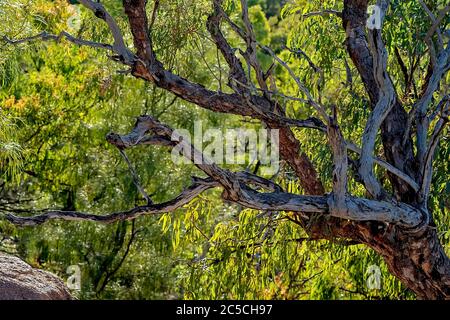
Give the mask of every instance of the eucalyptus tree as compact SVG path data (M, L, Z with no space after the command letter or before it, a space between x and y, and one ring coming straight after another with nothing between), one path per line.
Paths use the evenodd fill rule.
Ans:
M109 28L111 42L100 42L94 39L83 39L65 31L54 35L45 31L29 37L3 38L11 45L40 40L58 41L64 38L75 45L87 46L106 51L113 60L127 68L126 73L169 92L180 99L216 113L230 114L258 121L267 128L279 130L279 155L298 180L303 190L302 194L287 191L275 181L247 171L233 171L218 165L184 139L173 139L173 128L160 122L152 114L140 116L129 134L110 133L105 139L122 152L138 145L159 145L170 149L182 147L189 151L184 154L205 176L193 178L192 185L169 201L156 203L139 187L147 203L126 210L102 215L66 210L54 210L31 216L19 216L5 211L4 218L18 226L33 226L55 219L108 223L170 212L188 204L205 191L214 188L222 190L221 197L227 202L258 211L288 212L291 223L305 230L310 240L343 240L368 246L383 258L392 274L420 298L437 299L450 299L450 261L439 239L431 203L433 168L440 165L434 161L442 137L446 134L450 106L448 92L448 72L450 68L450 45L447 34L449 5L419 1L414 9L427 29L417 40L424 44L408 56L410 71L404 61L404 55L391 40L396 21L390 15L401 5L394 1L379 1L370 15L367 0L345 0L336 4L336 8L312 12L298 10L302 20L317 17L339 19L344 43L338 44L353 64L345 63L344 72L347 76L341 86L338 81L327 82L321 65L315 63L303 49L283 46L283 54L290 53L300 58L315 77L301 77L280 53L280 47L274 48L258 40L257 31L251 21L247 1L233 2L211 1L212 8L204 22L206 32L226 65L221 67L220 74L226 73L226 85L214 90L177 74L159 59L154 33L155 23L164 24L164 14L158 0L151 4L144 0L122 1L126 24L118 22L118 12L111 13L100 1L80 0L81 4ZM329 181L323 181L311 157L315 150L306 150L298 130L311 130L325 137L331 150L330 159L332 174ZM362 101L369 108L357 124L363 128L360 145L346 128L352 120L346 118L345 107L353 100ZM287 106L295 105L302 117L294 117ZM352 98L337 99L343 86ZM289 82L289 92L284 92L280 80ZM317 34L312 40L318 43L327 35ZM397 81L398 69L404 74L403 82ZM368 17L377 19L380 25L372 24ZM357 92L358 85L364 88L364 95ZM231 14L239 7L239 17ZM404 95L400 95L399 85L404 87ZM141 186L135 174L134 184ZM199 157L205 160L199 163L194 160ZM393 52L398 61L390 59ZM443 173L448 179L448 170Z

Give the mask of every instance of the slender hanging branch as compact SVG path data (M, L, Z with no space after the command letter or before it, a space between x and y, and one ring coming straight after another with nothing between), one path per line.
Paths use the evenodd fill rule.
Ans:
M17 45L38 40L49 41L53 41L60 42L62 38L66 38L69 41L77 45L103 49L113 51L113 46L108 44L95 42L77 38L65 31L60 32L58 35L52 34L47 33L49 32L44 31L36 35L24 38L18 39L11 39L6 36L3 36L3 41L13 45Z
M42 224L50 220L59 220L57 219L72 221L89 221L107 224L125 220L132 220L145 215L155 215L174 211L184 206L203 192L213 187L212 182L208 180L204 184L201 179L196 179L196 182L173 199L163 203L139 206L127 211L115 212L110 214L102 215L73 211L52 210L33 216L24 217L15 215L8 212L4 212L0 213L0 217L3 217L10 222L19 226L33 226Z
M133 182L148 204L152 204L153 202L142 186L139 180L139 177L125 152L125 151L119 148L119 151L122 156L127 164L133 179Z
M271 48L258 43L258 46L275 59L282 67L286 69L291 77L296 83L301 92L303 92L307 98L308 104L315 108L321 117L328 123L329 116L325 110L324 106L316 102L310 92L294 72L288 65L288 64L276 55Z
M326 10L310 12L306 13L303 14L301 10L296 13L300 13L302 17L306 18L318 16L323 16L321 17L328 16L332 16L334 15L338 17L342 17L342 12L332 9L326 9Z
M122 32L118 25L112 16L111 16L100 2L100 1L95 2L90 0L79 0L80 3L93 12L95 16L105 21L109 28L114 39L113 50L117 55L117 59L123 62L124 64L132 66L135 63L136 59L135 55L128 49L126 45L123 37Z

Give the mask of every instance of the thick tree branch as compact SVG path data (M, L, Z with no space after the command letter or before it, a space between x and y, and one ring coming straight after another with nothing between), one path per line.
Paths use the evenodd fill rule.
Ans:
M50 41L48 40L59 42L62 38L66 38L69 41L77 45L105 49L113 52L117 55L111 57L127 65L132 66L135 62L136 58L127 47L124 42L122 32L115 21L100 2L95 2L88 0L80 0L80 3L93 12L95 16L105 21L110 30L114 40L113 45L95 42L78 38L65 31L60 32L58 35L48 33L44 31L34 36L16 40L3 36L3 40L11 44L18 44L38 40Z
M221 7L221 1L217 0L214 0L213 5L213 13L208 17L207 24L207 28L216 46L220 51L222 55L225 59L229 67L229 81L228 85L237 93L249 95L248 84L249 86L248 80L241 62L236 56L233 49L224 36L220 28L220 24L223 17L228 17L223 11ZM233 80L236 80L237 86L235 85ZM243 31L236 26L237 30Z
M18 225L35 225L54 219L99 221L104 223L134 219L143 215L167 212L180 208L206 189L217 187L223 189L223 198L239 205L259 210L296 212L296 222L305 228L312 239L344 238L367 244L383 256L390 270L421 297L444 298L449 297L450 273L450 262L439 243L435 227L430 225L431 218L425 207L417 203L418 180L423 193L428 193L432 170L429 170L447 114L443 112L433 131L429 145L425 149L424 170L420 170L414 157L411 135L407 130L407 115L395 93L394 87L385 67L385 53L382 46L381 35L378 31L371 32L367 41L365 30L368 0L344 0L344 10L341 14L347 36L347 48L369 95L373 112L366 127L366 140L361 151L342 138L337 125L336 114L330 119L322 105L315 102L305 85L289 70L301 91L307 97L306 102L314 107L327 125L312 117L296 124L328 131L335 162L333 193L324 195L324 189L310 160L300 149L300 144L289 128L298 120L287 119L283 110L264 87L268 74L263 75L258 91L220 30L220 22L224 17L220 2L211 18L216 45L230 65L230 87L236 92L231 94L209 90L169 71L158 61L152 46L151 29L157 14L157 0L149 26L146 13L146 0L122 0L133 38L136 54L131 54L126 47L120 30L114 20L100 3L87 0L79 0L89 9L106 22L114 38L112 49L117 55L117 59L132 67L132 75L149 81L185 100L212 111L236 114L260 120L270 128L280 129L280 155L295 171L303 188L312 195L299 195L287 193L274 183L251 174L231 172L219 167L193 147L183 154L210 178L194 180L193 185L172 200L159 204L149 204L126 211L103 215L55 210L31 217L17 217L7 210L0 211L5 218ZM370 173L365 182L372 194L378 197L377 187L371 186L370 174L375 162L388 169L390 180L395 193L402 202L357 198L346 193L346 149L357 150L368 165L362 172ZM110 134L107 140L122 151L137 144L166 146L170 148L189 147L187 140L172 137L173 129L147 116L139 118L134 130L128 135ZM243 13L244 30L235 27L251 49L255 47L245 6ZM374 139L380 127L386 161L374 157ZM258 69L252 61L255 51L243 55L250 67ZM430 71L430 85L436 82ZM424 179L420 179L421 171Z
M217 112L229 113L252 117L263 121L271 129L280 128L280 154L294 170L307 193L314 194L324 194L324 189L311 162L306 155L300 151L300 144L289 128L272 117L275 104L264 97L246 94L246 99L241 98L245 88L237 88L239 93L229 94L209 90L198 84L189 81L164 69L162 65L157 59L153 51L146 22L145 1L131 1L123 0L126 16L127 14L138 57L145 62L137 61L133 68L133 75L155 83L159 87L167 90L179 97L189 102L194 103L201 107ZM217 26L221 10L217 9L209 19L208 26L218 37L220 44L216 44L223 54L227 55L226 61L236 67L232 78L239 78L245 75L239 61L230 55L230 48ZM242 77L242 83L248 85L247 80Z
M377 104L380 96L379 92L380 90L375 78L373 57L370 51L366 36L366 28L368 0L344 0L344 9L342 17L343 25L346 32L346 43L349 54L360 75L370 99L372 110ZM415 180L418 169L415 164L415 159L413 151L413 143L410 135L406 133L407 129L408 116L397 97L396 102L382 123L381 128L383 147L387 162L399 169L399 170ZM414 202L416 192L402 181L399 180L397 176L390 174L389 177L395 193L397 197L403 201L410 202Z
M241 0L242 19L244 24L245 30L245 40L247 48L243 55L246 60L250 66L254 69L259 86L267 95L268 87L265 80L264 73L260 64L257 58L257 41L256 36L254 32L252 23L250 21L248 10L248 5L247 0Z
M375 198L380 198L382 195L382 187L375 177L373 171L373 159L372 155L374 152L376 138L379 129L382 123L393 107L396 102L396 97L395 90L387 72L387 53L381 35L381 31L375 30L369 33L369 47L372 53L374 68L373 72L376 84L379 89L379 96L378 101L371 114L366 124L362 140L362 149L359 172L367 190ZM387 3L381 9L383 16L382 22L387 8Z
M347 179L348 163L347 148L345 140L339 127L337 121L337 114L336 107L333 106L333 114L330 118L330 123L328 127L328 136L333 155L333 193L335 209L333 210L345 210L345 198L347 194Z
M261 210L288 211L314 213L325 213L329 211L331 216L359 221L373 220L394 223L411 227L419 225L422 220L422 213L413 208L403 204L394 205L384 201L373 201L365 199L350 197L342 197L345 205L343 210L334 210L335 206L333 195L324 196L301 196L282 192L280 188L265 179L246 174L243 180L243 176L220 168L197 150L187 140L173 135L173 130L149 116L142 116L138 120L131 134L119 137L121 141L142 141L147 134L156 134L175 141L186 152L182 153L200 169L225 189L224 198L250 208ZM272 189L273 193L260 193L248 187L245 183L252 183L262 185ZM369 208L377 208L373 213L364 213ZM343 142L341 138L341 153L345 155ZM195 163L195 159L202 159L203 163ZM131 146L136 143L124 143Z
M8 213L3 213L4 217L10 222L16 225L23 226L30 226L42 224L50 220L59 219L73 221L90 221L107 224L119 221L128 220L132 220L145 215L151 215L160 214L173 211L185 205L204 191L213 187L211 180L206 180L207 183L199 182L197 178L197 182L185 190L177 197L167 202L136 207L127 211L117 212L106 215L101 215L72 211L67 211L55 210L46 212L35 216L25 217L21 217Z
M439 53L427 87L420 100L416 103L412 112L415 115L417 128L417 158L421 167L425 161L425 157L427 148L427 136L430 122L427 113L429 106L431 103L433 98L433 94L438 90L441 80L450 69L450 45L447 45L447 48Z
M385 201L378 201L348 196L343 196L341 200L344 205L336 209L335 199L333 195L319 196L306 196L287 193L283 192L279 186L263 178L246 173L234 173L219 167L190 144L187 140L175 135L172 129L149 116L140 116L131 134L125 135L112 134L108 136L108 141L113 144L120 141L118 147L122 149L134 146L145 140L146 135L155 135L174 141L176 146L181 146L185 156L201 170L208 175L208 179L195 179L194 184L174 199L168 202L137 207L131 210L104 215L99 215L70 211L51 211L37 216L27 217L18 217L9 213L5 213L5 218L12 223L23 226L40 224L52 219L59 219L80 221L84 220L109 223L121 220L131 220L143 215L155 214L173 211L185 205L200 193L210 188L220 186L224 189L223 198L252 209L278 211L289 211L316 214L320 213L334 217L356 221L377 221L396 224L406 228L414 228L420 226L422 222L422 212L405 204L398 204ZM258 192L251 188L249 184L257 185L273 191L269 193ZM197 162L199 158L203 162Z
M114 19L107 11L104 7L99 1L95 2L90 0L79 0L80 3L93 12L95 16L105 21L108 26L110 30L114 40L113 46L113 51L118 55L118 59L124 63L128 65L133 65L135 61L135 57L127 47L125 44L123 36L121 31L119 27Z

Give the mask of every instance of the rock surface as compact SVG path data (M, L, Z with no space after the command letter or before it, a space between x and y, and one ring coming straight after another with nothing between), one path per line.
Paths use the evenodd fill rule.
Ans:
M0 300L68 300L72 299L71 295L62 280L56 276L48 272L33 268L22 260L14 256L0 253Z

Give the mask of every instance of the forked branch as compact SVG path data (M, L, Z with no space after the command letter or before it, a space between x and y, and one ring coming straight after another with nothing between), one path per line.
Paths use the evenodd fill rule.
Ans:
M92 214L69 211L51 211L37 216L27 217L18 217L7 212L4 217L14 224L23 225L40 224L50 219L87 220L108 223L120 220L131 220L143 215L156 214L175 210L186 204L203 191L213 187L223 187L223 198L246 207L258 210L287 211L300 212L305 214L318 213L355 221L368 221L372 220L396 224L403 227L414 228L422 224L422 212L408 205L360 198L344 195L340 195L341 207L346 209L337 209L334 194L322 196L309 196L299 195L283 192L279 186L268 180L246 173L236 173L220 168L181 136L174 134L174 130L149 116L140 116L131 134L125 135L112 134L108 135L108 141L122 149L151 141L150 137L155 135L159 138L153 141L170 140L173 144L164 143L171 148L182 147L183 155L192 162L210 178L204 179L196 179L193 185L173 200L160 204L151 204L134 208L128 211L101 216ZM262 187L271 192L257 192L251 185ZM198 162L199 158L203 162Z

